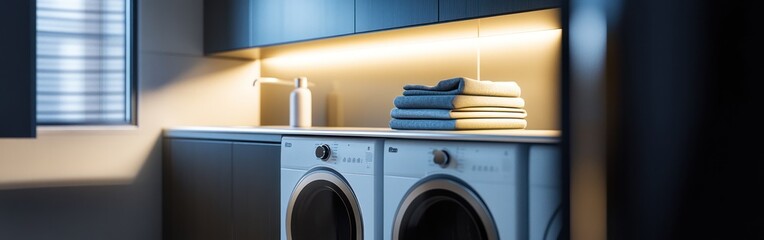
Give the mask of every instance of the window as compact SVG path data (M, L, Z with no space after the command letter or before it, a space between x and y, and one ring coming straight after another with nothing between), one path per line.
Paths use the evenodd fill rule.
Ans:
M130 0L37 0L37 121L39 125L114 125L135 124L136 86L133 68L134 62L132 5Z

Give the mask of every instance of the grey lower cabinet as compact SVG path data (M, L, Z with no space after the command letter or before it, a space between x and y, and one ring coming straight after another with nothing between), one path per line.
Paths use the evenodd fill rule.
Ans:
M165 139L164 158L164 239L279 239L279 171L280 149L278 143L259 143L186 139Z
M241 240L248 239L279 239L280 225L280 144L244 143L234 143L232 161L232 187L233 193L232 205L233 213L232 217L233 239Z

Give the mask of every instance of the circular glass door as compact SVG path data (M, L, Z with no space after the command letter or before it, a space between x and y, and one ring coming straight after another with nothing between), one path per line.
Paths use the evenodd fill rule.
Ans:
M559 235L561 234L562 223L561 208L559 205L556 210L554 212L552 217L547 224L544 234L543 239L546 240L552 240L559 239Z
M287 210L286 224L287 230L287 238L293 240L312 239L362 239L363 232L360 212L356 198L348 184L334 172L323 170L318 170L309 173L303 177L295 188L291 196Z
M483 203L474 192L461 183L448 179L431 179L423 182L413 188L404 198L396 214L393 230L393 239L406 240L412 239L421 240L436 239L440 240L461 239L482 239L493 240L498 239L498 234L489 212Z

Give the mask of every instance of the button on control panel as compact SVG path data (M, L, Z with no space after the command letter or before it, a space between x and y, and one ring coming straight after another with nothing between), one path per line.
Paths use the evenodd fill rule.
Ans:
M330 158L331 154L331 149L328 144L323 144L316 147L315 152L315 156L321 160L323 161L327 161Z
M433 153L433 163L440 166L441 168L445 168L449 166L450 161L448 152L445 150L433 150L432 155Z

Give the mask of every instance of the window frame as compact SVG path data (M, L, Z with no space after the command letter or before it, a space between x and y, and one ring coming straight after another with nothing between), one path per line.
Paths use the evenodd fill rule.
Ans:
M37 121L36 125L40 128L47 129L62 129L71 128L96 129L104 127L111 128L111 127L131 129L130 127L138 127L138 107L139 102L138 67L138 0L124 0L126 5L125 28L125 55L125 78L126 84L125 88L126 100L126 112L128 120L123 122L84 121L76 122L56 122L44 123ZM37 69L34 73L37 74Z

